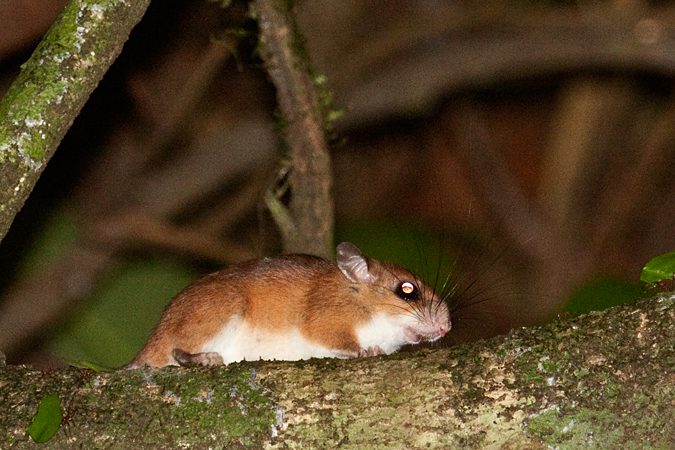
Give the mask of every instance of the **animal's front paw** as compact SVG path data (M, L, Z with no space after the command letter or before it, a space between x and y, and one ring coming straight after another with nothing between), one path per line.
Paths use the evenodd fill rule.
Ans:
M386 353L378 346L374 346L376 347L370 347L366 349L360 348L358 356L361 357L367 357L380 355Z
M192 354L179 349L173 349L172 355L179 365L184 366L194 365L196 364L206 366L224 365L224 362L220 354L216 352L209 352Z

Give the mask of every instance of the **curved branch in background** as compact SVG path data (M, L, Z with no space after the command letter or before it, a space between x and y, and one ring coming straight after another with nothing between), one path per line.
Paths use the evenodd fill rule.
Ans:
M259 23L260 52L267 71L276 88L279 107L285 122L285 139L290 151L292 167L288 177L291 190L291 200L287 210L289 214L273 215L282 233L284 251L290 253L309 253L328 258L333 254L332 241L334 214L331 192L332 178L331 165L324 134L324 122L315 83L310 74L310 66L307 54L303 49L303 43L296 26L292 3L285 0L255 0L252 4ZM278 220L281 215L292 220ZM276 204L268 199L268 205Z
M59 144L102 77L119 54L132 28L140 21L151 0L141 0L132 2L81 0L71 0L24 66L21 73L0 103L0 240L6 235L16 214L20 210Z

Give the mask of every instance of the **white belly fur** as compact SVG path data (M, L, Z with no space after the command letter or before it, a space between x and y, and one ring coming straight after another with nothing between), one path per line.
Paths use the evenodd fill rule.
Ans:
M404 336L404 329L414 323L408 315L390 316L379 314L372 317L370 321L357 330L357 338L360 344L363 349L373 348L379 346L384 353L390 354L396 351L407 343Z
M304 338L298 329L283 333L272 333L254 328L244 323L240 317L236 317L223 327L220 333L202 347L201 352L216 352L222 356L224 364L244 360L252 361L261 359L266 360L296 360L313 358L336 357L344 356L335 351L311 342Z

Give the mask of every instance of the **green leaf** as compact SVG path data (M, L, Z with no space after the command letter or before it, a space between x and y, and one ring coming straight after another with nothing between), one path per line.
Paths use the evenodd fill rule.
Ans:
M113 369L91 362L84 360L77 360L75 361L67 360L68 365L74 367L82 369L89 369L95 372L103 372L112 371Z
M43 443L48 441L58 430L60 426L62 418L62 414L60 406L60 399L57 394L42 398L36 416L32 424L28 427L27 431L32 438L37 443Z
M672 278L675 274L675 252L671 252L656 257L649 261L643 268L640 278L641 281L652 284Z

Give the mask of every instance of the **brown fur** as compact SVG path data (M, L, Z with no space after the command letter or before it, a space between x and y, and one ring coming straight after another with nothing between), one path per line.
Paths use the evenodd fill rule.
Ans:
M233 317L238 316L256 327L281 333L299 327L306 339L330 349L338 350L347 357L355 357L365 353L356 339L355 328L368 321L374 312L397 314L409 313L412 307L395 298L392 291L401 278L416 280L413 275L397 266L368 259L369 271L379 279L376 283L351 283L334 263L310 255L288 255L249 261L208 275L181 291L166 308L158 325L141 351L125 368L135 368L147 365L159 367L177 363L171 355L174 348L191 355L199 353L204 344L214 338ZM427 286L427 292L434 294Z

